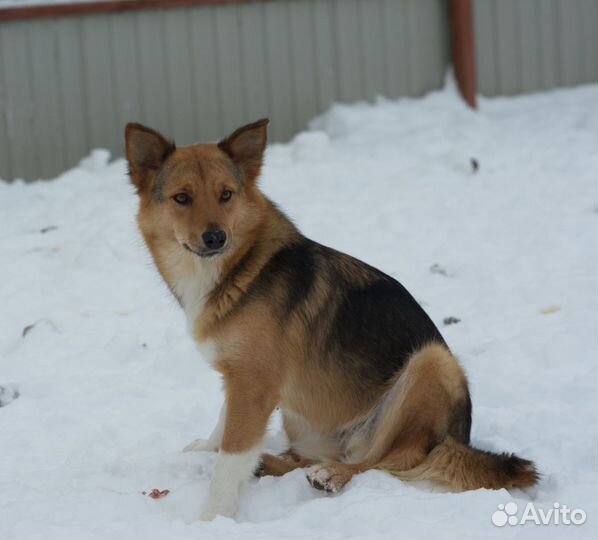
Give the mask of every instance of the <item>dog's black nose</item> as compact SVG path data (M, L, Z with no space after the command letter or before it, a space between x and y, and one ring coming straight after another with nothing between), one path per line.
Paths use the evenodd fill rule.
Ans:
M208 249L213 250L219 249L223 247L226 241L226 233L220 229L215 231L207 231L202 234L202 238L205 245Z

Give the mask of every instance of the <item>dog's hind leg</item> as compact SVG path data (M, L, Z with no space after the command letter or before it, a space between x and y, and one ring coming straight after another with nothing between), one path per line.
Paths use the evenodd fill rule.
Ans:
M469 437L470 411L467 405L469 401L466 379L460 366L447 348L439 344L431 344L414 353L381 404L382 409L365 453L357 458L358 463L325 462L308 468L306 472L308 481L316 488L333 493L338 492L354 475L370 469L382 469L392 472L412 469L424 461L432 449L449 435L458 436L466 443Z
M369 463L376 462L373 468L398 471L412 469L424 461L432 449L450 435L460 442L468 444L471 421L471 408L466 379L462 369L455 358L445 346L438 344L431 344L413 354L389 395L392 400L388 404L374 435L372 445L364 459Z
M407 376L396 400L396 410L392 410L387 423L381 426L381 442L392 441L390 450L372 467L386 471L403 480L427 480L452 491L461 491L479 489L525 488L533 485L538 481L539 475L533 463L512 454L497 454L476 449L469 445L471 421L471 405L465 377L456 360L447 349L437 346L426 348L415 354L405 372Z

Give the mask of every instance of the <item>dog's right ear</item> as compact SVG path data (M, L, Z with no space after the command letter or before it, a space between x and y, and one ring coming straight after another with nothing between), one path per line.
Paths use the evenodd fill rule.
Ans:
M238 167L242 170L245 177L248 181L254 181L260 173L264 153L267 141L267 128L269 123L269 119L265 118L239 128L230 135L218 143L218 147L226 153Z
M137 123L128 123L125 129L125 141L126 155L129 165L129 172L132 183L136 186L138 191L142 191L152 179L153 175L163 164L168 157L176 148L174 142L168 140L159 133L149 128Z

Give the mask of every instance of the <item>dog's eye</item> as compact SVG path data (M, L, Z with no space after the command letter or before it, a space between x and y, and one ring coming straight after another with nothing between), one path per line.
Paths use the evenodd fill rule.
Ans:
M223 202L229 201L230 200L232 196L232 192L229 190L224 190L221 195L220 200Z
M185 206L189 206L192 202L192 198L186 193L179 193L173 196L173 200L180 205Z

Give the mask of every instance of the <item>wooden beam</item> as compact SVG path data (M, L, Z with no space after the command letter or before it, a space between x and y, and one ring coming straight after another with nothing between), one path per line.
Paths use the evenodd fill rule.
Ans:
M0 8L0 22L29 19L48 18L67 16L78 16L140 10L150 10L188 7L200 5L215 5L248 3L266 0L104 0L90 2L30 5L30 6Z
M451 0L450 5L451 35L452 33L452 56L455 75L460 92L464 99L472 108L476 108L477 81L476 76L475 51L474 22L472 0Z

